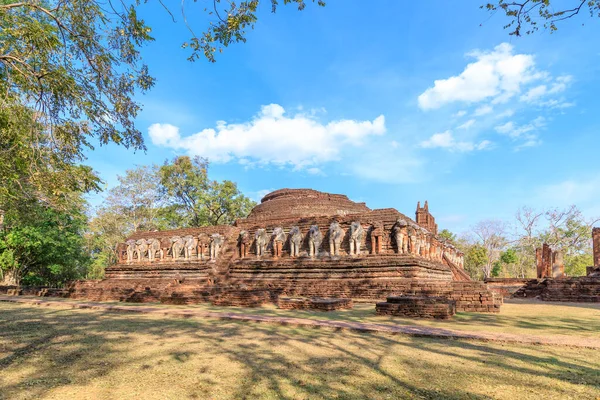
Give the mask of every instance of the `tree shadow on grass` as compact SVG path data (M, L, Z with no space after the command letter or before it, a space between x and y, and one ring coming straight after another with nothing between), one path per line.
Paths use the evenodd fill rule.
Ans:
M30 398L40 398L54 388L72 385L84 386L115 371L130 370L132 374L158 371L169 363L196 377L199 389L190 388L185 395L194 398L213 398L217 387L227 387L228 392L221 398L382 398L481 399L493 397L468 390L471 377L481 368L490 382L506 382L505 370L519 372L507 385L515 387L530 387L547 392L553 390L548 380L535 380L536 376L590 386L600 386L597 362L569 356L556 356L551 348L536 347L532 350L516 346L508 349L479 342L414 338L402 336L380 335L230 321L167 318L94 311L40 309L33 307L16 306L2 308L0 316L0 369L28 371L14 381L0 381L0 393ZM218 374L227 374L228 363L219 369L214 360L226 360L242 374L233 383ZM145 347L152 350L138 355L137 350ZM451 362L452 368L439 368L444 362Z

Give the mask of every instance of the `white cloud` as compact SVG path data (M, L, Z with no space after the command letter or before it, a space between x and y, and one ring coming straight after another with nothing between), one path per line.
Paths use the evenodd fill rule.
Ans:
M384 115L380 115L372 121L340 120L322 123L312 114L302 114L288 115L283 107L277 104L262 106L260 113L247 123L229 124L224 121L217 121L215 128L207 128L197 133L184 137L180 133L177 127L167 124L153 124L149 129L149 134L153 144L185 151L190 154L204 156L215 162L226 163L234 160L247 164L257 163L262 164L289 165L297 169L308 168L326 162L340 159L342 151L347 148L354 148L362 145L368 137L383 135L386 131Z
M493 111L493 107L489 105L484 105L479 107L474 111L473 115L476 116L482 116L490 113Z
M446 149L450 151L467 152L478 150L490 149L493 143L488 140L484 140L478 143L476 143L469 141L456 141L451 131L449 131L434 134L428 139L420 143L420 146L424 148L439 148Z
M530 89L523 95L520 98L521 101L530 102L532 102L544 96L548 93L548 89L546 85L540 85Z
M175 143L180 140L179 129L173 125L165 124L153 124L148 128L149 133L152 143L159 146L163 146L172 147L172 143Z
M544 117L538 117L532 121L528 124L518 126L512 121L507 122L502 125L496 126L495 129L498 133L506 135L514 139L518 138L525 134L529 132L535 131L545 126L546 124Z
M572 80L572 77L568 75L564 75L558 77L548 85L544 84L536 86L528 90L524 95L520 96L520 101L531 103L535 103L536 105L552 107L554 105L559 103L559 100L553 99L542 101L543 98L547 98L548 96L557 94L565 91ZM564 103L564 101L560 101L560 103Z
M470 128L474 125L476 121L473 119L471 119L469 120L457 127L457 129L465 129L465 130Z
M477 60L467 65L463 72L456 76L434 81L434 86L429 88L418 97L419 107L425 110L435 109L454 102L474 103L490 99L496 104L504 102L520 92L523 84L543 78L548 74L536 70L534 56L526 54L514 54L512 45L505 42L495 47L493 51L484 52L480 51L471 52L467 55Z
M460 110L454 114L453 113L453 117L461 117L466 115L467 113L468 112L464 110Z
M563 76L559 76L556 80L552 85L549 91L550 94L558 93L562 92L567 89L568 85L572 82L573 78L569 75L564 75Z
M546 119L540 116L531 121L530 123L522 125L518 125L511 121L505 123L494 128L499 133L505 135L518 142L518 144L515 148L515 150L520 150L524 148L537 146L542 143L537 133L538 130L546 126Z
M421 142L421 147L428 148L434 148L439 147L444 148L451 147L454 141L454 139L451 131L445 131L445 132L433 134L428 140Z

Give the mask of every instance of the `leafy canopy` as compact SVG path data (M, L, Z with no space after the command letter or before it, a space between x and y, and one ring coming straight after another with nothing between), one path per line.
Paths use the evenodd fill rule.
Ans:
M82 278L85 274L89 260L84 243L83 234L88 220L82 212L82 201L79 206L64 212L40 205L29 207L27 215L7 214L5 222L10 229L0 231L0 281L11 284L60 285L72 279Z
M480 6L493 13L498 12L503 12L510 21L503 27L510 30L509 35L521 36L524 34L531 34L539 30L540 26L553 32L557 31L559 23L579 15L586 13L591 17L600 17L600 1L596 0L571 0L558 2L558 0L527 0L515 1L497 0Z
M171 162L166 162L159 170L160 181L164 194L169 198L169 205L167 218L174 222L179 226L201 226L233 223L236 219L245 217L256 204L241 193L234 182L226 181L220 182L208 179L208 160L198 157L179 156Z

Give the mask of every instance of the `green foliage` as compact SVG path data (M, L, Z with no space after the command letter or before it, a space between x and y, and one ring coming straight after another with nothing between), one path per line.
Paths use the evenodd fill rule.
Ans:
M219 182L208 179L208 162L201 158L184 157L178 157L162 166L139 166L118 177L119 185L111 189L102 206L97 209L85 236L87 247L91 255L91 263L88 274L89 278L99 278L103 276L104 268L116 262L116 245L122 242L132 233L142 230L152 230L173 229L188 226L201 226L233 223L236 219L247 216L256 203L240 193L236 184L230 181Z
M229 224L240 218L245 217L256 204L242 194L235 183L228 181L219 182L208 180L208 160L199 157L191 158L184 155L176 158L171 162L166 162L159 170L160 181L165 195L169 198L170 202L165 211L165 219L174 221L180 226L201 226L221 224Z
M210 23L210 25L199 37L194 35L189 42L183 44L184 48L190 48L192 52L188 59L194 61L203 56L211 62L215 62L215 55L216 51L222 52L223 48L235 43L246 43L246 31L248 28L253 29L258 18L257 13L260 1L256 0L242 1L238 3L228 1L226 6L221 7L221 0L214 0L213 7L203 9L208 15L216 17L216 21ZM306 7L306 0L283 0L283 5L293 4L297 5L298 10L301 11ZM279 6L279 0L270 0L271 6L271 10L274 14ZM325 0L311 0L321 6L325 6Z
M7 224L10 228L0 232L0 268L2 272L2 278L5 283L18 283L22 281L27 284L60 285L69 280L84 277L89 260L85 250L82 234L87 221L80 209L73 208L67 212L58 211L48 207L39 205L30 207L27 215L7 214Z
M457 239L456 235L450 231L446 229L442 229L438 234L439 237L444 240L450 242L448 243L455 244L457 240Z
M475 239L462 244L464 248L475 245L494 244L487 247L487 254L496 257L487 257L491 276L499 276L521 278L536 277L536 249L544 243L550 245L553 250L559 250L563 252L565 264L565 273L570 276L578 276L585 275L586 267L592 264L591 228L599 219L586 219L576 206L571 206L564 209L549 209L545 211L541 211L526 207L519 209L516 214L515 229L509 241L497 235L498 229L488 229L491 225L484 221L474 227L474 235Z
M0 193L0 208L11 208L23 198L39 200L55 207L69 207L70 193L98 190L99 179L89 167L80 166L86 148L93 148L95 142L102 144L115 143L136 149L144 149L142 134L133 124L140 107L133 99L136 92L148 90L154 84L146 66L141 64L139 47L151 39L149 29L137 17L135 5L125 5L118 11L99 2L86 0L30 0L21 2L0 1L0 91L4 94L0 100L0 122L1 146L8 163L0 168L0 177L4 187Z
M517 262L518 260L516 250L512 248L508 248L508 249L502 252L500 256L500 261L505 264L513 264Z
M499 11L503 12L510 21L503 28L511 30L509 35L521 36L524 29L526 34L530 34L538 31L540 26L553 32L558 29L557 24L562 21L572 18L581 13L589 13L590 17L596 17L600 16L600 1L596 0L577 0L568 5L564 2L560 3L556 0L526 0L521 2L517 2L504 0L495 0L497 1L480 6L493 13Z
M164 219L165 215L158 175L158 166L139 166L126 172L124 176L118 176L119 184L110 190L102 206L95 210L95 216L91 219L86 236L86 245L90 253L92 260L88 274L89 278L101 278L104 273L104 268L116 262L116 245L133 233L142 230L149 230L164 229L168 226Z
M496 261L493 265L491 273L492 278L493 277L499 277L502 271L502 262L498 261Z
M469 247L465 249L463 246L463 250L465 253L464 259L465 257L464 267L468 274L474 279L482 279L482 268L488 261L488 256L486 248L484 246L477 244L468 246Z
M564 260L565 264L565 274L569 276L586 276L586 267L593 265L593 257L591 253L584 253L582 254L567 255Z

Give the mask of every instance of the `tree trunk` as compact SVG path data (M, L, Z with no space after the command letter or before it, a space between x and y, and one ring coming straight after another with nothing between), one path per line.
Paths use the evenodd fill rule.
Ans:
M17 271L18 270L9 270L4 273L3 278L0 284L4 286L18 286L20 282L20 277Z

